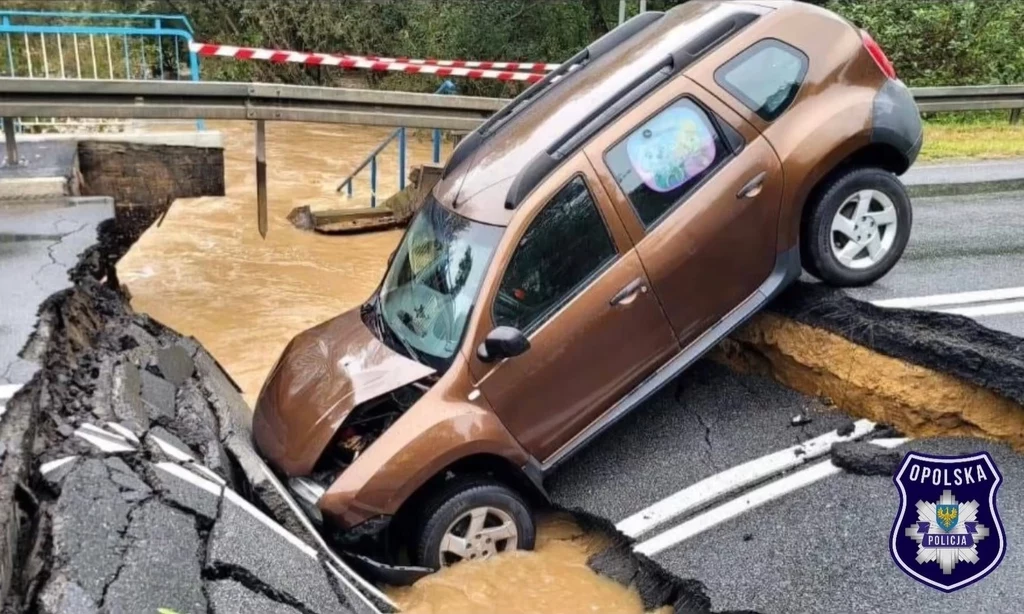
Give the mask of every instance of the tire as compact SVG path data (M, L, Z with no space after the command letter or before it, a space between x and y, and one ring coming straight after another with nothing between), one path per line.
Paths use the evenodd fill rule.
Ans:
M529 506L518 493L495 480L487 478L455 478L443 486L436 494L429 498L424 508L424 519L415 541L415 559L420 565L436 570L464 560L488 558L498 553L513 550L532 550L535 544L536 530L533 515ZM496 530L510 521L515 525L515 536L497 540L487 541L486 533L481 532L480 540L469 534L474 512L482 509L491 510L485 514L485 529L491 529L495 535L501 534ZM473 549L466 551L467 556L459 556L451 552L442 553L442 542L450 531L456 537L466 537Z
M910 199L903 185L894 174L877 168L856 168L835 177L818 190L819 196L810 203L811 211L801 237L801 254L807 271L828 284L841 287L854 287L868 285L883 277L900 259L909 240L912 223L912 211Z

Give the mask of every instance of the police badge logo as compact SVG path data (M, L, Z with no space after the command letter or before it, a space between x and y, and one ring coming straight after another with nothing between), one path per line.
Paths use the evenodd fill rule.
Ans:
M982 579L999 565L1005 552L1005 537L996 507L996 492L1003 479L988 453L959 457L942 457L910 452L904 458L893 479L900 496L900 509L890 534L890 551L896 565L914 579L945 592L952 592Z

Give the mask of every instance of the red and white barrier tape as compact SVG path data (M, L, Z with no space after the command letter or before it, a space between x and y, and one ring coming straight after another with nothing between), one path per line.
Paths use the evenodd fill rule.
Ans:
M400 72L410 74L430 74L442 77L450 76L477 79L492 79L502 81L523 81L533 84L544 77L543 72L523 72L511 69L498 69L514 66L524 70L528 67L533 71L537 67L557 67L557 64L498 62L475 62L456 60L406 60L395 58L377 58L265 49L192 42L189 49L201 56L225 57L243 60L259 60L277 63L296 63L314 65L336 66L349 69L361 69L383 72Z

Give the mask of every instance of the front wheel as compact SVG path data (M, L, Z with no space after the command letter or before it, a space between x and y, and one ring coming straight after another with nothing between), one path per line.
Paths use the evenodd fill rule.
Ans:
M912 222L912 211L909 197L903 185L892 173L876 168L857 168L837 177L819 193L820 197L809 204L812 208L801 239L805 268L827 283L842 287L867 286L885 275L901 257L909 239Z
M517 492L494 480L482 478L469 480L455 479L443 487L425 506L423 521L416 544L416 557L421 565L435 570L468 560L480 560L489 558L503 552L533 549L535 541L535 526L533 516L528 505Z

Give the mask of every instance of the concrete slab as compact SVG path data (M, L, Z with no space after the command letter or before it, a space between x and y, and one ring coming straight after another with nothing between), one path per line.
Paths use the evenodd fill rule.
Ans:
M90 199L85 204L69 206L67 201L45 204L25 202L0 205L0 310L0 385L25 383L38 367L16 356L34 328L38 306L50 294L70 286L67 276L67 270L76 264L78 254L95 242L97 224L114 216L113 201Z

